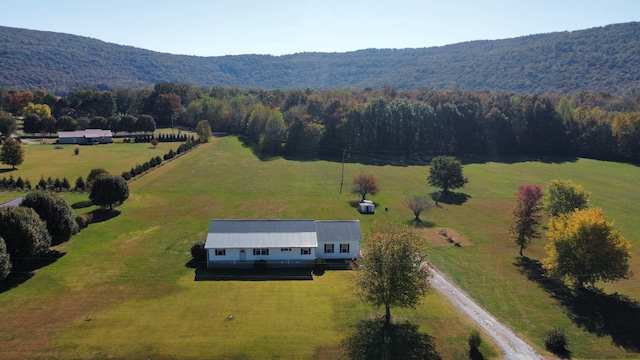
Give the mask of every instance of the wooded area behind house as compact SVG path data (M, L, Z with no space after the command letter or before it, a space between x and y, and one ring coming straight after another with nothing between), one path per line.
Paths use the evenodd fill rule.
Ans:
M640 83L640 23L634 22L576 31L533 35L501 40L467 42L439 47L408 49L369 49L343 53L301 53L281 56L253 55L202 57L160 53L79 36L6 27L0 26L0 86L21 90L46 89L56 94L65 94L78 87L92 86L101 89L124 87L131 88L145 88L159 82L189 83L197 86L274 89L308 88L319 89L346 88L379 88L387 84L401 90L462 88L474 90L505 91L524 93L556 93L571 94L583 90L622 93L637 91ZM215 38L201 41L215 42Z
M136 131L144 119L157 123L158 127L180 126L194 129L199 121L206 120L214 133L238 134L259 153L265 157L282 155L307 159L339 157L346 153L351 161L391 161L424 162L434 155L489 155L494 158L508 155L585 157L636 162L640 161L640 94L622 96L605 93L581 91L570 96L528 95L504 92L482 92L466 90L422 90L400 91L388 86L378 90L242 90L235 88L200 88L188 84L158 83L153 88L140 90L120 89L103 91L85 88L72 91L68 97L56 97L44 91L15 92L1 88L3 110L16 114L38 108L34 104L42 104L52 114L37 121L38 116L31 112L25 119L34 117L27 132L34 133L91 128L109 129L116 133ZM10 114L6 122L12 122Z

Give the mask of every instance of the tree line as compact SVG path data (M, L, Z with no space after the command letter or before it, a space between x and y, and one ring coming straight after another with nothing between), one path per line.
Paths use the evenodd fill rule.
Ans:
M484 92L457 89L400 91L388 86L378 89L347 90L343 89L325 90L299 89L266 91L255 89L243 90L231 88L200 88L187 84L159 83L152 89L133 90L129 89L103 90L78 88L66 97L55 97L43 91L29 94L5 90L2 103L5 111L23 115L39 104L49 106L56 125L76 116L76 128L79 119L91 117L88 125L116 131L128 130L133 119L151 119L159 126L178 126L194 128L199 121L206 120L213 131L241 135L264 155L281 155L307 158L341 156L345 150L352 156L387 156L411 159L429 158L439 154L501 156L514 154L533 156L560 155L636 162L640 159L640 94L618 95L580 91L570 96ZM7 133L6 120L1 120L0 132Z

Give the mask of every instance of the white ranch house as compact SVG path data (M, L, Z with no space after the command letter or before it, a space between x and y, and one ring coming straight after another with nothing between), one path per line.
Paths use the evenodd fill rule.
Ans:
M327 220L323 221L309 220L211 220L208 234L205 244L208 268L241 267L251 267L258 261L265 261L268 267L296 267L312 265L316 259L335 260L346 260L358 258L360 251L360 243L362 238L359 220Z
M69 131L58 131L58 144L71 144L86 145L103 144L107 144L112 142L112 134L111 130L91 129L85 129L87 130Z

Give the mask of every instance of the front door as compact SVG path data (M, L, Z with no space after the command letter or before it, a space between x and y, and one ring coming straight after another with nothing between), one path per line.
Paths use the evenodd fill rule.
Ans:
M242 261L246 260L246 253L244 249L241 249L240 252L240 260Z

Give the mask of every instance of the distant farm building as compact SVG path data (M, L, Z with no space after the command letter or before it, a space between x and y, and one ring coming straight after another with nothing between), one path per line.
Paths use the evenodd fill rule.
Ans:
M292 220L211 220L209 231L205 245L207 256L207 267L211 268L224 267L251 267L258 262L263 262L270 267L302 267L312 265L316 259L331 260L348 260L358 258L360 250L361 233L359 221L355 220L340 221Z
M111 130L91 129L85 129L87 130L69 131L58 131L58 144L96 145L94 144L107 144L112 142L112 134Z

